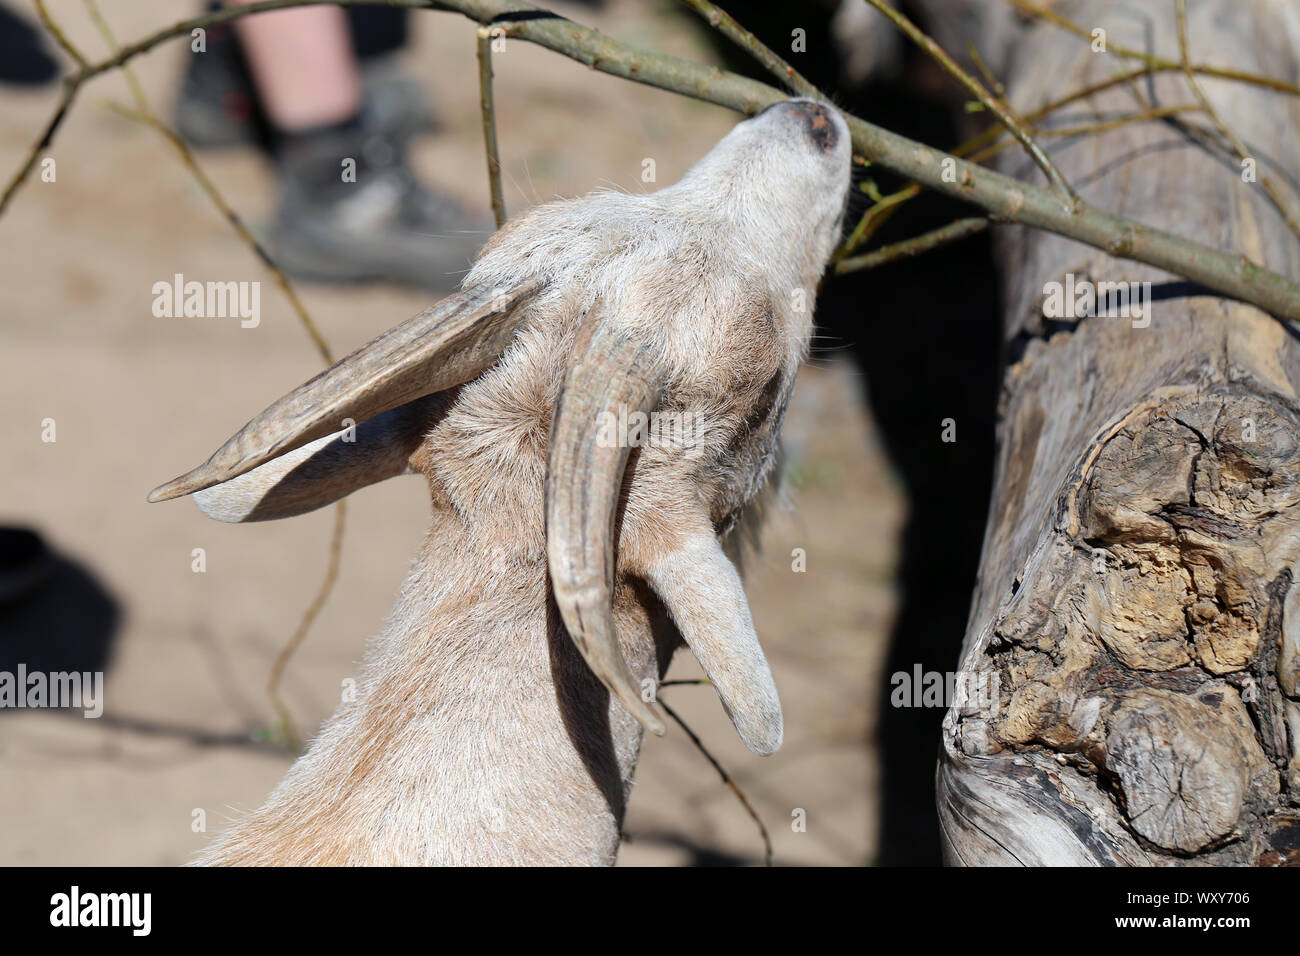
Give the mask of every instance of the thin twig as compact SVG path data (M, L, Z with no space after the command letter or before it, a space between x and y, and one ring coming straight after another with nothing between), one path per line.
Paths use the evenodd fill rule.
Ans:
M746 52L780 81L785 86L798 95L819 100L826 99L818 89L753 34L738 23L727 13L708 0L681 0L688 6L705 18L710 25Z
M1141 66L1126 72L1120 72L1105 79L1089 84L1044 105L1024 115L1025 122L1033 123L1045 118L1049 115L1066 106L1142 77L1158 72L1147 66ZM998 137L1005 135L1005 131L992 125L986 133Z
M479 27L477 31L477 50L480 90L480 101L491 201L497 228L501 228L507 220L504 202L495 118L492 77L491 43L494 35L490 27Z
M192 176L245 243L249 246L271 273L286 296L309 337L326 365L333 364L334 359L330 348L283 271L276 265L262 244L255 238L234 209L225 199L198 163L187 143L153 113L143 88L132 69L124 63L121 68L133 93L137 109L135 113L116 104L111 104L114 109L123 115L151 126L171 144ZM101 14L94 0L83 0L112 53L119 49L110 27Z
M1175 0L1175 5L1180 58L1187 83L1212 124L1237 155L1238 159L1244 162L1252 160L1246 145L1221 117L1205 93L1190 66L1186 9L1186 0ZM1289 208L1281 192L1261 168L1257 175L1257 181L1288 227L1296 236L1300 238L1300 223Z
M92 22L99 31L110 53L118 52L119 47L111 28L102 14L94 0L82 0ZM142 113L152 116L152 112L142 85L139 81L133 69L123 64L121 71L126 79L138 108Z
M1051 127L1036 127L1035 131L1038 135L1060 138L1100 134L1137 123L1160 119L1191 112L1202 112L1202 107L1197 104L1180 104L1169 106L1153 108L1107 120L1073 126Z
M988 87L998 98L1000 102L1012 112L1010 104L1006 97L1005 87L996 77L989 68L973 43L967 43L967 49L968 55L980 73Z
M302 745L294 727L290 713L279 693L279 686L288 663L305 638L312 624L324 606L337 580L341 561L341 549L346 517L346 499L340 499L335 506L333 531L330 542L327 569L317 593L303 614L295 631L279 653L272 667L267 686L267 692L277 712L278 724L287 745L295 751L301 751Z
M666 703L661 699L657 701L664 710L684 731L698 750L703 754L719 774L723 782L730 788L759 829L764 845L764 865L769 867L773 866L773 849L769 833L758 814L738 785L680 716Z
M142 85L129 65L123 64L121 68L133 93L138 110L132 111L117 104L109 104L119 113L151 126L171 144L192 176L239 235L269 269L291 304L325 364L334 364L331 349L288 280L199 165L185 141L153 113ZM279 693L279 685L287 663L304 639L332 590L337 577L345 525L346 505L342 499L337 503L326 572L316 596L301 617L297 628L276 659L268 684L268 695L278 714L278 723L286 743L293 751L301 748L290 714ZM87 10L112 53L118 51L118 45L111 29L94 0L83 0Z
M835 267L835 275L875 268L882 265L909 258L984 231L991 224L987 217L974 217L959 220L911 239L890 244L858 257L841 260Z
M35 4L39 17L47 31L52 35L60 47L82 68L86 67L88 62L83 54L71 42L63 31L52 18L45 5L45 0L35 0Z
M286 664L302 642L331 592L336 581L345 526L346 500L339 500L335 506L335 519L329 549L328 565L317 594L303 614L293 634L278 655L268 683L268 695L277 713L277 722L287 746L296 751L301 749L301 741L297 736L287 708L277 690ZM187 162L191 172L209 197L240 235L276 277L298 312L316 348L327 364L332 364L330 349L305 310L287 279L269 257L263 247L247 230L239 216L225 201L200 168ZM123 116L151 126L164 136L185 157L192 157L182 139L154 117L112 102L105 104Z
M857 225L833 258L833 263L846 258L867 242L871 237L897 210L898 206L920 194L922 189L914 182L882 198L880 202L867 209ZM1135 80L1156 72L1169 72L1168 68L1155 69L1146 65L1094 83L1054 100L1023 116L1023 122L1033 124L1062 108L1119 85L1130 84ZM952 155L980 162L1002 151L1001 147L988 148L1007 135L1007 131L1001 125L992 125L982 132L953 149ZM1129 122L1159 117L1158 111L1148 109L1144 112L1125 119ZM1061 131L1034 126L1037 135L1061 135ZM1137 90L1134 94L1142 104L1147 105ZM883 203L885 208L877 210Z
M922 192L919 184L911 183L895 192L884 196L867 209L848 238L832 257L832 262L838 262L869 241L897 210L899 206Z
M904 203L918 196L923 191L918 183L912 182L893 193L886 195L866 210L850 235L832 257L832 263L838 266L873 237ZM1034 124L1060 109L1120 85L1131 84L1137 79L1159 72L1171 72L1178 67L1153 67L1145 65L1088 85L1049 102L1022 117L1022 122ZM1149 108L1135 114L1083 126L1065 127L1031 127L1038 136L1064 137L1102 133L1131 123L1151 120L1202 109L1199 105L1186 104L1169 107ZM1009 133L1000 125L991 125L984 131L953 149L951 155L981 162L1001 152L1009 141L1004 139ZM1142 105L1146 105L1145 98L1134 88L1134 95ZM973 57L979 56L972 46ZM982 67L988 77L987 67Z
M1024 123L1034 124L1062 108L1118 86L1130 83L1134 80L1160 71L1146 65L1088 85L1047 103L1021 117ZM1008 135L1005 128L996 124L990 126L984 131L952 150L953 156L968 157L982 147L995 142Z
M1110 51L1118 56L1138 59L1145 63L1147 72L1176 70L1184 75L1202 110L1228 147L1243 161L1251 159L1248 148L1221 117L1197 80L1197 74L1251 83L1268 79L1257 75L1191 64L1188 42L1185 0L1175 0L1175 12L1180 54L1179 62L1172 61L1123 46L1109 45ZM1260 171L1257 180L1268 199L1290 230L1300 238L1300 222L1293 213L1282 193L1270 177ZM1015 6L1040 17L1084 39L1091 39L1091 33L1080 25L1059 14L1020 0L1007 0ZM1212 150L1218 146L1208 134L1184 124L1183 128L1200 144ZM1256 84L1293 93L1300 93L1300 88L1288 84L1259 82ZM1145 98L1135 86L1132 91L1139 102L1146 104ZM1130 74L1123 79L1130 83L1134 77Z
M1004 105L986 90L982 84L962 68L932 39L917 27L911 20L882 0L865 0L873 7L890 19L898 28L931 56L939 65L982 103L1022 145L1047 178L1065 198L1068 212L1078 201L1078 197L1050 158Z
M240 237L250 248L268 270L285 295L317 352L326 365L334 364L332 351L285 274L276 264L260 241L251 233L238 214L225 199L197 162L188 146L180 136L150 113L134 110L117 103L106 103L109 107L123 116L151 127L164 137L175 150L198 184Z
M912 182L893 193L883 196L865 211L861 219L844 244L832 256L832 264L837 264L870 240L900 208L902 204L921 194L923 190L919 183ZM1001 152L1012 143L1009 139L995 142L974 153L968 153L968 148L977 141L971 140L954 152L953 156L968 155L971 162L981 162Z
M59 102L45 128L29 150L23 162L9 181L0 197L0 215L4 211L21 184L25 182L38 161L43 150L50 146L68 111L81 84L73 77L66 77L63 82L63 90Z
M1266 88L1300 97L1300 86L1281 80L1252 72L1198 63L1191 68L1196 74L1232 80ZM1039 18L1088 40L1092 39L1091 32L1052 10L1027 0L1006 0L1027 15ZM1143 51L1107 42L1107 51L1119 57L1139 60L1153 70L1162 71L1183 71L1181 63Z

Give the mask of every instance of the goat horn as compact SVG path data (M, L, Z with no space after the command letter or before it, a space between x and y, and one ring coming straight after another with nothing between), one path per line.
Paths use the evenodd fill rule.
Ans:
M662 389L649 349L599 323L594 309L579 337L576 361L571 365L554 410L546 488L548 561L557 605L569 633L589 667L616 699L651 732L662 736L665 725L636 690L636 682L618 646L612 607L615 554L615 522L630 448L625 441L601 442L599 424L601 413L648 412L658 404Z
M495 363L522 320L522 311L515 307L538 292L545 283L541 278L531 278L506 287L473 286L386 332L272 404L224 444L202 465L150 492L148 501L158 502L197 492L244 474L259 465L342 428L342 419L349 417L360 422L421 397L467 382Z

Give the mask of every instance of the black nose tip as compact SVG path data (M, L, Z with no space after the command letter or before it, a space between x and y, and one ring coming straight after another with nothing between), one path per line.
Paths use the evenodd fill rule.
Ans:
M798 100L799 101L785 101L770 108L787 113L801 122L804 132L815 146L824 153L829 153L837 146L840 135L831 115L831 109L823 104L815 102Z
M829 152L834 149L838 142L839 133L832 119L830 109L821 104L801 104L805 107L806 119L806 127L809 136L823 152Z

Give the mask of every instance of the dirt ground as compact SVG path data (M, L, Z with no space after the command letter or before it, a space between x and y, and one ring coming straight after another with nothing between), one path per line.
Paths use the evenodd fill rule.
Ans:
M232 527L209 521L186 501L147 505L147 490L201 461L252 414L320 369L317 357L276 285L154 132L104 109L104 99L130 100L124 80L111 74L84 91L52 148L58 179L28 182L0 223L0 525L32 526L98 581L120 608L102 719L35 711L0 715L0 864L175 865L187 860L231 814L259 805L293 758L267 739L274 715L264 689L272 661L321 583L332 520L328 510L285 522ZM905 503L859 397L862 384L849 365L832 362L804 370L785 427L793 470L789 509L775 517L746 569L747 592L785 704L786 741L778 755L761 759L746 752L708 687L677 687L665 693L746 792L770 831L780 864L859 865L871 861L877 842L876 686L897 601L892 581ZM655 158L659 184L674 182L736 119L724 110L614 79L520 41L496 57L496 89L508 209L610 186L639 191L643 158ZM368 637L378 631L425 529L428 503L419 480L404 478L353 495L338 585L285 678L284 696L299 727L309 733L331 710ZM645 745L626 825L625 866L757 861L763 850L755 826L686 736L674 728ZM425 179L486 210L487 196L474 62L474 26L454 13L416 14L409 68L434 92L443 127L419 143L414 162ZM428 295L386 288L337 288L299 284L301 298L339 355L429 305ZM262 280L262 324L245 330L237 320L154 318L151 286L177 273L199 280ZM596 10L557 3L554 8L627 41L699 59L710 57L677 4L624 1ZM239 150L199 156L205 170L257 230L274 203L272 182L259 156ZM58 99L55 87L28 93L0 87L0 176L16 169ZM102 0L119 40L135 39L189 11L196 4ZM156 109L168 116L188 47L174 40L135 62ZM104 48L77 0L51 0L72 40L97 57ZM695 676L695 662L683 651L669 677ZM791 570L795 548L806 549L806 573ZM191 571L196 547L206 552L206 572ZM41 441L45 419L55 419L56 442ZM807 816L804 833L790 826L799 809ZM195 832L195 811L202 809L208 832ZM31 3L5 0L35 18Z

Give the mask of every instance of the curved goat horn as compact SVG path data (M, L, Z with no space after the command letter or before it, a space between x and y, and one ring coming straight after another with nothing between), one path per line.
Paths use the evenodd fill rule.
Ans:
M579 358L571 365L554 409L546 489L548 561L557 604L571 637L593 673L636 719L658 736L666 732L663 722L637 692L636 682L618 646L612 608L615 557L614 536L621 487L630 451L627 441L601 441L600 419L605 412L621 417L652 410L658 403L662 387L650 350L599 322L598 308L593 310L580 337L591 336L585 347L578 341Z
M272 404L224 444L202 465L150 492L148 501L157 502L197 492L241 475L259 465L342 428L344 417L360 422L421 397L467 382L495 363L524 317L516 306L539 291L545 283L542 278L531 278L506 287L473 286L391 329Z

